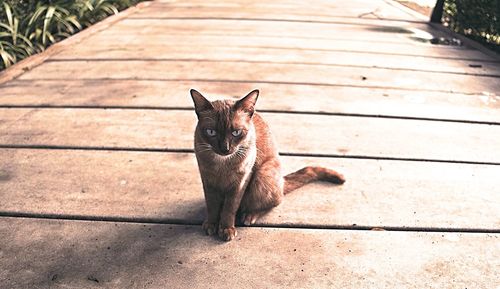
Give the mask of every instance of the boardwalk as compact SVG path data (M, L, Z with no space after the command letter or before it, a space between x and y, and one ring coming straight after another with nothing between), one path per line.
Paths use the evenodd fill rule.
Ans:
M432 45L425 39L451 36L431 27L420 18L389 0L315 1L280 0L262 4L257 1L169 1L157 0L115 16L0 75L0 289L13 288L498 288L500 269L500 60L469 46ZM193 130L196 122L188 89L196 88L212 99L240 96L257 87L262 91L256 107L269 122L280 146L286 173L310 163L331 167L343 172L348 182L342 186L319 183L307 186L286 197L285 202L252 227L240 228L238 238L228 244L202 234L200 225L205 216L203 194L192 147Z

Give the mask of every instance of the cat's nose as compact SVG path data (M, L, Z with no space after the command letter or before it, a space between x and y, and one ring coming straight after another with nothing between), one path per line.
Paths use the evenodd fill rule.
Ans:
M221 148L221 152L224 153L228 153L229 151L229 146L222 146Z
M229 153L230 150L229 143L225 143L221 144L220 148L221 152L226 154Z

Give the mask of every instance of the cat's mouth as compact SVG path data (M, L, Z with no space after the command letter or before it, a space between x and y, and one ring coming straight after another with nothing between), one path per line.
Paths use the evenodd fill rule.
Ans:
M235 151L235 149L228 146L216 146L218 147L213 147L214 152L219 155L225 157L226 157L234 153Z
M221 156L225 157L229 156L234 153L234 151L230 151L232 150L226 152L218 150L216 151L214 150L215 153Z

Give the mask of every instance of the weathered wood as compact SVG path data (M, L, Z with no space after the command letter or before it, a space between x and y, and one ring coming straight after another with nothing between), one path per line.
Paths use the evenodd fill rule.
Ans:
M147 13L154 13L157 9L156 13L161 13L161 10L168 11L175 9L175 14L181 14L183 10L176 9L190 9L195 13L199 11L202 13L208 9L231 9L236 13L254 12L250 15L260 15L260 13L273 13L278 16L281 10L284 18L287 15L293 15L297 13L303 15L312 13L328 15L331 17L368 17L376 19L382 17L396 17L403 21L411 21L416 19L404 13L400 10L382 1L351 1L340 4L332 1L312 1L308 3L311 5L305 5L301 2L293 1L265 2L267 3L249 1L223 2L206 1L202 2L196 1L171 1L155 1L154 6L155 10L148 8ZM365 13L368 12L374 12L359 16ZM172 15L174 12L164 14Z
M465 73L498 75L498 59L469 47L437 47L410 39L414 32L430 32L435 38L452 36L415 21L418 17L406 15L389 1L282 0L266 2L250 0L220 1L158 0L133 19L122 20L81 42L53 50L27 65L19 65L0 76L0 83L20 75L20 79L0 85L0 208L0 287L10 288L222 288L347 288L398 287L417 288L491 288L498 280L500 243L498 231L499 223L500 125L469 124L463 121L499 122L499 77L460 75ZM265 113L284 152L340 155L344 157L282 157L286 173L310 164L332 167L345 174L348 182L341 186L322 183L311 184L287 196L282 203L252 228L239 228L239 238L223 246L214 238L204 236L199 225L204 217L204 199L193 153L165 152L169 149L191 150L193 129L196 120L187 91L194 86L210 96L241 95L257 86L263 90L257 108L278 111L346 113L459 120L463 123L329 115ZM6 108L10 105L94 106L90 109ZM470 231L482 233L411 233L407 230ZM365 229L381 227L401 232L357 231L356 227ZM97 109L101 106L123 106L127 109ZM274 64L266 62L306 62L310 64ZM89 61L60 61L85 57ZM190 61L168 61L174 58L190 58ZM449 163L415 161L435 159ZM386 160L395 157L414 161ZM177 226L172 223L198 226Z
M263 113L279 143L281 152L308 154L323 154L446 160L476 162L500 163L500 125L486 125L375 118L346 117L340 116ZM108 147L191 149L196 118L193 111L130 110L74 109L2 109L0 115L0 143L6 145L40 145Z
M63 82L59 81L12 81L8 84L0 87L0 106L44 105L55 106L106 106L178 108L192 108L192 101L188 94L189 88L196 88L212 99L221 98L241 97L250 90L257 88L261 90L258 106L260 110L275 110L299 112L317 112L427 118L500 123L500 96L492 95L470 95L454 93L404 90L354 87L344 87L297 85L285 84L183 81L101 80L68 80Z
M253 35L243 36L237 35L215 34L172 33L152 36L148 35L146 30L146 35L136 35L128 39L126 47L117 43L121 37L114 35L108 35L96 34L85 42L86 48L96 50L109 48L108 52L135 50L131 55L142 53L151 47L162 47L166 49L170 47L191 45L196 42L198 47L208 47L216 45L253 48L265 47L283 50L296 49L341 52L378 54L382 57L389 55L402 55L449 59L482 59L482 53L461 47L432 45L412 42L408 42L403 39L397 38L391 41L371 40L369 46L363 44L366 40L311 38L307 38L307 35L284 37L259 36Z
M260 221L257 225L278 226L328 227L343 226L452 229L473 229L496 230L500 225L500 211L498 178L500 166L423 163L325 158L282 157L285 174L294 171L306 165L319 165L336 169L347 177L347 182L341 186L324 183L310 184L285 197L284 202ZM205 216L205 207L201 183L194 154L176 153L121 152L99 151L2 149L0 153L0 190L2 194L0 213L41 215L80 216L91 218L122 218L132 220L151 220L157 222L201 223Z
M195 33L200 35L216 33L220 35L260 36L273 35L283 38L292 37L307 37L333 39L344 39L374 41L396 41L419 44L414 40L409 39L415 29L422 31L430 30L426 24L417 24L397 26L392 23L377 25L359 22L355 23L316 23L310 22L276 21L256 18L252 19L224 18L177 18L153 19L127 19L115 24L112 30L103 31L100 35L106 35L117 37L116 32L130 31L128 35L122 35L123 39L135 38L135 34L150 35L178 34ZM442 35L441 31L435 30L438 35Z
M198 61L144 61L140 60L120 61L104 61L61 61L49 62L22 75L19 79L30 80L57 80L64 81L68 79L111 79L198 80L202 79L240 81L262 81L273 82L339 85L349 85L388 88L400 88L417 90L448 91L467 93L494 93L500 90L500 81L491 81L495 78L414 71L409 71L373 68L351 67L320 65L282 64L259 62L254 63L250 62Z
M65 60L94 60L111 59L124 60L135 59L136 52L140 51L140 59L149 60L202 60L241 61L253 61L273 63L295 64L326 65L361 67L380 67L398 70L411 70L433 72L443 72L455 74L468 74L500 77L500 64L492 63L483 63L478 67L470 67L471 61L467 61L452 59L438 59L422 57L395 55L383 58L379 54L365 53L352 53L348 51L321 51L297 49L287 49L240 47L229 47L221 43L217 45L212 44L199 46L171 44L167 45L151 46L146 43L136 46L128 46L124 48L118 46L96 46L91 43L87 42L88 47L71 49L57 55L54 59ZM359 57L363 57L363 63L359 62Z
M387 19L401 24L416 21L416 19L410 19L406 15L402 15L401 11L396 10L380 1L365 2L366 6L361 6L357 2L354 6L347 3L341 6L334 3L327 3L327 5L318 5L318 3L312 3L308 8L303 5L285 5L282 3L259 3L257 6L250 3L241 4L223 3L218 4L189 2L181 3L166 3L154 2L152 6L129 18L166 18L174 16L179 17L223 17L246 18L255 18L289 20L296 21L323 21L327 22L342 21L349 23L388 23Z
M497 283L500 264L500 243L497 234L482 234L382 232L353 231L258 229L250 228L240 229L240 237L225 245L211 237L204 236L198 226L153 225L124 223L78 222L0 218L0 233L4 241L2 247L0 279L6 288L93 288L97 286L108 288L269 288L368 288L372 287L437 288L490 288Z
M429 26L424 24L406 25L399 26L395 24L386 22L375 25L367 23L346 24L340 23L315 23L259 19L203 18L171 17L173 18L150 19L130 19L122 21L113 26L113 30L103 31L94 37L108 36L113 39L122 38L126 40L132 40L159 33L155 39L149 39L156 44L168 35L187 35L192 34L200 36L211 35L252 38L253 37L266 38L273 36L279 39L293 38L335 40L341 39L355 41L361 41L365 36L370 41L389 44L398 43L404 44L427 45L425 41L416 41L409 37L417 31L425 31ZM115 35L116 32L122 32L127 30L138 34ZM443 33L436 29L437 33ZM155 27L150 26L155 23Z
M106 37L109 42L118 39L132 43L136 41L147 42L151 44L166 44L168 37L180 35L214 36L213 35L233 37L237 36L251 39L255 37L264 38L274 37L275 41L292 38L330 40L344 40L357 41L358 47L352 44L353 50L370 51L370 47L366 47L358 42L383 42L389 44L396 42L403 44L410 44L414 46L434 46L428 43L422 43L434 37L448 37L441 31L424 24L417 24L398 26L391 23L385 25L351 24L329 23L304 23L243 19L181 19L166 19L129 19L116 24L111 30L104 31L95 37L102 39ZM447 49L453 50L458 58L474 58L486 60L498 60L479 51L466 49Z
M103 31L100 35L111 35L115 32L128 30L129 32L149 35L157 33L162 34L179 33L183 34L187 32L195 33L203 35L205 33L213 33L233 35L281 35L281 37L294 36L302 36L305 34L309 37L315 37L333 39L337 38L360 39L367 38L367 40L375 39L381 41L392 41L396 38L407 38L407 43L415 42L406 37L413 33L408 28L414 29L417 27L423 30L429 26L422 24L414 24L403 27L399 27L390 23L386 25L376 25L361 23L324 23L281 21L276 21L256 18L252 19L236 19L200 18L196 19L188 18L174 18L154 19L126 19L114 25L113 30Z
M369 118L350 118L334 116L308 115L296 115L292 117L281 114L263 114L271 126L280 144L282 152L295 153L363 155L383 157L422 158L463 161L498 162L500 158L497 149L500 126L475 125L431 122L423 123L418 121ZM193 112L185 111L97 110L86 110L74 109L52 110L8 109L2 113L3 119L0 142L5 144L86 146L187 149L192 147L192 132L196 121ZM296 123L307 124L308 129L292 130ZM384 139L384 143L372 142L378 139ZM482 150L476 149L480 141ZM413 140L411 144L406 143L409 138Z

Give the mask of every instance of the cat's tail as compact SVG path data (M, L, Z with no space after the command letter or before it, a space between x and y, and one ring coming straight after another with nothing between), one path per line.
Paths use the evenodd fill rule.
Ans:
M284 188L284 194L287 194L309 183L316 181L322 181L329 182L337 184L342 184L346 181L343 175L333 170L321 167L307 166L295 172L289 174L284 177L285 181Z

